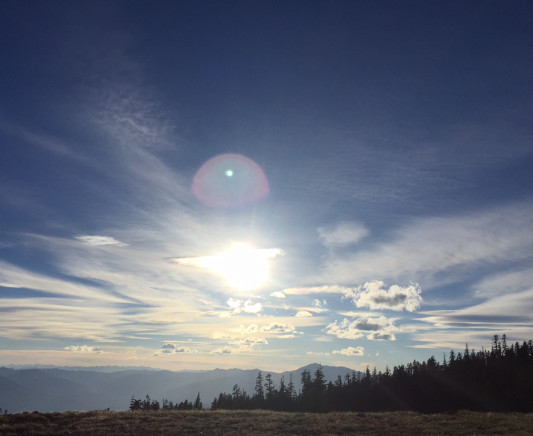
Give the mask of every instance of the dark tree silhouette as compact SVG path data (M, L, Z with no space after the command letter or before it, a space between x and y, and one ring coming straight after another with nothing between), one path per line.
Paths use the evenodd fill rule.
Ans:
M254 394L252 398L236 384L232 393L220 393L212 402L211 409L253 409L262 408L274 410L324 412L331 411L371 411L410 410L424 412L438 412L463 409L486 411L510 411L533 412L533 340L509 344L507 335L494 335L490 351L470 349L467 343L463 353L451 351L447 359L445 354L441 364L432 356L425 362L414 361L405 365L398 365L391 370L387 366L383 372L367 368L363 375L352 372L327 383L321 366L311 375L307 369L301 373L302 390L296 394L291 374L288 385L283 376L278 389L274 386L271 374L267 374L264 380L260 371L257 376ZM199 392L194 404L186 400L178 404L163 400L162 410L186 410L202 408ZM144 401L131 397L130 410L159 410L160 404L147 395Z

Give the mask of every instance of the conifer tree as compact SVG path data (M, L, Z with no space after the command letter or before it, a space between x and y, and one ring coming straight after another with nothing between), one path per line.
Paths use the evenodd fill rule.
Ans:
M264 400L264 396L263 379L261 371L258 371L257 377L256 378L255 391L255 395L254 397L256 401L261 405Z
M193 408L197 410L199 410L203 408L203 406L200 397L200 393L198 392Z

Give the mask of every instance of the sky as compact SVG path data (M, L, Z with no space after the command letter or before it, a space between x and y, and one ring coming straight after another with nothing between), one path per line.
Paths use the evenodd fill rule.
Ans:
M260 368L273 371L294 369L313 362L357 369L389 367L465 349L489 348L492 336L505 333L511 342L533 338L533 50L532 3L528 1L438 2L416 1L138 1L47 2L2 0L0 10L0 365L129 365L169 369Z

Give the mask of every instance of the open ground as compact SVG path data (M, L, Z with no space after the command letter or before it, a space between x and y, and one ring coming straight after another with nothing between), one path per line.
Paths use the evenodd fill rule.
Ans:
M337 412L321 414L260 411L198 411L124 412L93 411L87 412L39 413L35 412L0 416L0 435L11 435L29 434L36 435L76 435L80 434L103 435L119 434L124 435L168 435L172 434L189 435L301 435L305 434L322 435L381 435L385 434L406 435L420 434L435 435L470 435L505 434L528 435L533 434L533 414L515 413L492 413L463 411L433 414L423 414L411 412L393 412L365 413Z

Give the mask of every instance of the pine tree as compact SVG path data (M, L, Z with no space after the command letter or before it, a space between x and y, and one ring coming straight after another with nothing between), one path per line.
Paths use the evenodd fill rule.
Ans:
M255 392L255 396L256 401L260 404L264 401L264 396L263 379L261 371L258 371L257 378L256 376Z
M265 387L266 399L270 401L274 396L274 385L272 379L272 377L270 373L268 373L265 378Z
M198 392L193 408L197 410L201 410L203 407L200 397L200 393Z
M289 383L287 387L287 391L290 399L293 400L295 396L295 388L292 376L292 373L290 373Z

